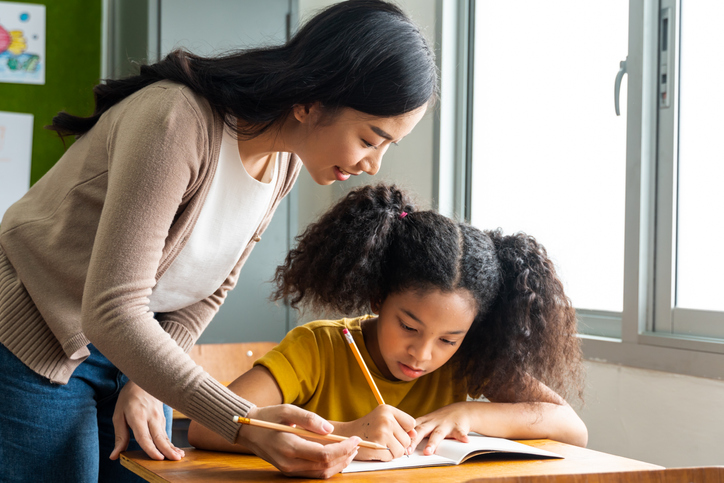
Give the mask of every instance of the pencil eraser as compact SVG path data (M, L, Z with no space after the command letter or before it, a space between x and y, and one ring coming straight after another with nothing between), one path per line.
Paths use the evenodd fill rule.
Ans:
M233 422L237 422L239 421L239 417L237 416L233 416Z
M348 334L349 332L347 328L344 328L343 330L343 334Z

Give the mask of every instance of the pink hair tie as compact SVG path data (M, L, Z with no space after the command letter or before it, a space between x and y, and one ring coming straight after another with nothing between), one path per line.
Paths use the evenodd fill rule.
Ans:
M402 211L399 217L401 218L399 219L404 219L408 214L407 212L403 211Z

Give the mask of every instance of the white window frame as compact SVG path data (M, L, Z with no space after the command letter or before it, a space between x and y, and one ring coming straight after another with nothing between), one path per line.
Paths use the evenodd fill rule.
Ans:
M584 355L587 359L635 367L724 380L724 333L720 337L716 330L724 331L724 313L673 309L673 253L676 134L674 130L678 99L678 59L673 59L675 73L669 72L672 107L662 114L658 108L659 32L660 9L670 7L672 42L678 37L678 0L629 0L629 53L621 52L622 60L627 54L627 122L625 232L624 253L624 296L622 313L586 310L578 311ZM474 28L469 19L474 18L475 0L439 0L442 22L438 31L442 94L439 114L437 161L435 166L436 196L440 212L469 219L470 165L469 133L471 129L472 83L470 79L475 66L471 65ZM686 334L702 330L718 335L711 337Z
M661 47L660 65L665 64L672 75L667 77L669 84L668 89L671 94L669 106L658 110L659 120L657 185L656 254L655 264L657 268L655 275L654 331L658 334L664 333L724 339L724 312L686 309L676 307L676 259L675 246L672 241L676 239L676 219L678 138L677 121L679 114L678 90L679 72L679 52L675 44L680 32L681 5L680 0L661 0L661 16L660 31L664 28L663 19L665 14L668 20L666 26L671 44L665 53Z

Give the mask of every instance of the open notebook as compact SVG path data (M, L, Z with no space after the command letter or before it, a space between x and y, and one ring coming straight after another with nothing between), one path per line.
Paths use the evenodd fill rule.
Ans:
M481 436L476 433L469 435L469 443L464 443L450 439L443 440L434 455L426 456L423 453L427 440L423 440L413 454L408 457L404 456L388 462L366 461L354 461L341 472L346 473L420 467L457 465L476 455L498 452L518 454L526 456L538 456L546 458L564 458L555 453L505 439Z

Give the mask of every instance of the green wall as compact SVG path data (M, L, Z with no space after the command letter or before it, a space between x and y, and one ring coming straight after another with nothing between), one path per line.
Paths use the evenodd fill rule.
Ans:
M54 116L62 110L75 114L86 116L91 114L94 106L92 88L100 81L101 61L101 39L102 7L101 0L58 0L34 1L12 0L18 3L42 4L46 6L46 68L44 85L0 83L0 111L34 114L31 177L31 184L36 182L62 155L65 149L59 137L52 131L47 130L42 127L49 124ZM66 138L66 145L72 144L72 138Z

